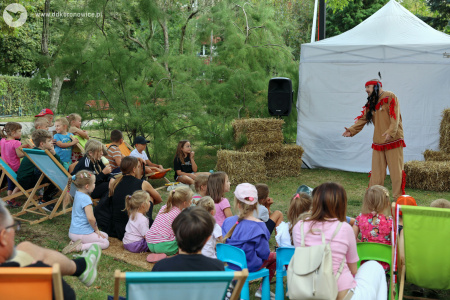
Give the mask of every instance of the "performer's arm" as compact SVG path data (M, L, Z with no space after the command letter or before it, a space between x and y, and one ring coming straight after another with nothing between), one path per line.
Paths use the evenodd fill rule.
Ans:
M366 115L366 110L364 106L362 113L359 117L356 118L356 120L355 124L347 129L350 133L352 137L353 136L360 132L363 128L364 126L367 122Z
M400 110L398 100L396 96L392 97L389 103L389 108L390 124L389 129L382 135L384 136L387 134L392 138L396 136L400 119Z

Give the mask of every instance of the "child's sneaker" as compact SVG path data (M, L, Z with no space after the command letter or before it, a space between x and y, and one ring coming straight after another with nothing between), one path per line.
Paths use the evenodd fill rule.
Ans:
M89 249L80 256L84 257L86 261L86 270L78 277L81 282L88 286L88 287L92 285L96 279L97 275L97 265L100 259L101 255L101 249L99 245L97 244L93 244Z
M72 241L62 250L62 254L65 254L76 251L81 251L81 239L74 242Z
M48 204L50 205L42 206L42 209L50 213L52 212L54 208L54 204ZM42 200L40 201L39 202L40 205L45 203L47 202Z
M17 208L21 207L22 204L17 202L13 199L11 200L7 200L6 202L7 206L11 207L12 208Z

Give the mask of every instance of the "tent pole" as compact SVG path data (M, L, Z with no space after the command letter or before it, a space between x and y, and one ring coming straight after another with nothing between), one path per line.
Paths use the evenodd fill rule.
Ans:
M317 14L318 0L315 0L314 9L314 13L312 29L311 38L311 43L315 42L315 31L317 19Z

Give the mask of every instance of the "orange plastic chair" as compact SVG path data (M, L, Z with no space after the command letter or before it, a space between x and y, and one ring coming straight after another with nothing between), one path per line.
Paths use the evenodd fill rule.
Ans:
M0 268L0 295L2 300L26 300L30 299L39 300L51 300L53 293L56 300L63 300L63 294L61 276L59 264L56 264L52 267L31 267L27 268L13 267L6 267ZM52 288L52 282L54 287L54 292Z

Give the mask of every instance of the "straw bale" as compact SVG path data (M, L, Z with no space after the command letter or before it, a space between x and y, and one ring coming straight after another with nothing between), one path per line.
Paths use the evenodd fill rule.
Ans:
M259 143L257 144L249 144L242 146L242 148L238 150L244 152L260 152L264 155L268 153L272 153L280 151L282 147L282 143Z
M442 161L410 161L404 164L404 168L406 175L406 187L410 188L426 190L437 191L441 192L444 191L450 191L450 162Z
M237 119L232 121L232 125L234 130L237 135L241 133L247 133L255 131L263 131L281 130L284 123L285 123L283 119L267 118L250 118L248 119Z
M450 153L446 153L441 151L437 151L427 150L423 153L426 162L427 161L450 161Z
M268 177L289 177L300 176L302 162L301 157L304 151L301 146L293 145L283 145L278 153L273 153L266 156L265 161L266 171Z
M267 180L264 159L265 154L260 152L242 152L226 150L221 150L217 152L217 161L216 170L226 172L231 183L236 184L247 182L251 183L264 182Z
M284 138L282 130L281 129L279 130L257 131L242 132L235 134L235 140L238 141L241 139L242 135L244 135L247 141L247 144L273 143L277 143L281 144L283 142Z
M450 153L450 108L443 110L442 116L442 120L440 126L440 141L439 145L440 147L440 151L447 153Z

